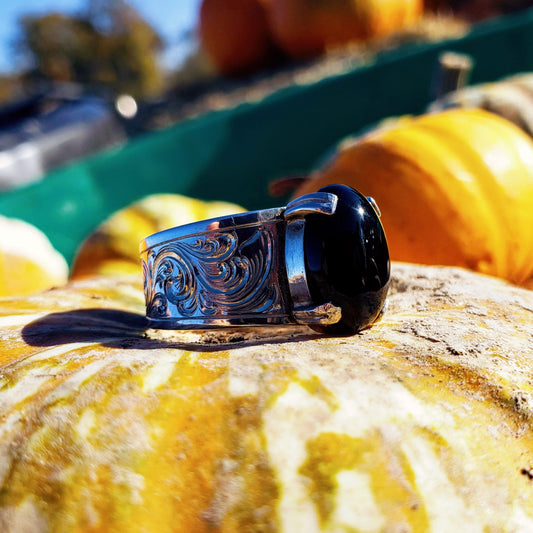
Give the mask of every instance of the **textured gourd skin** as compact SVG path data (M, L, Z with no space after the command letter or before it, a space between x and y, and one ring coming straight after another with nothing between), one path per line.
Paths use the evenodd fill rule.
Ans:
M330 183L344 183L375 199L379 205L392 259L427 264L456 265L507 279L518 284L533 276L533 142L523 131L506 120L486 111L458 109L412 119L404 117L395 125L389 125L341 147L333 157L296 191L295 196L314 191Z
M384 36L410 26L416 22L423 12L423 2L419 0L290 0L268 0L267 2L272 32L277 43L285 52L296 58L312 56L323 52L330 48L353 42L363 41Z
M149 235L169 228L201 220L237 213L244 211L242 207L232 203L219 201L204 201L175 194L155 194L146 197L115 213L106 220L81 244L74 260L70 274L70 278L77 279L92 276L96 274L108 275L123 274L140 274L139 246L140 241Z
M147 332L143 328L143 298L138 278L102 278L73 282L69 286L24 299L0 300L0 487L0 531L116 532L371 531L528 531L533 529L533 395L533 292L461 269L393 264L390 308L381 322L355 337L319 338L307 330L248 330L226 333Z

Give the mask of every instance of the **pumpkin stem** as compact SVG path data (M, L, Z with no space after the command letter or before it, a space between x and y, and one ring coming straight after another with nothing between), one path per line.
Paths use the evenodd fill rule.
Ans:
M297 188L310 179L309 176L303 175L294 175L292 176L284 177L274 180L269 183L269 193L272 197L276 197L285 196L286 194L293 193Z
M468 85L469 78L474 65L474 61L471 55L448 51L441 54L438 59L438 64L432 88L432 99L435 100L441 99L449 93L459 89Z

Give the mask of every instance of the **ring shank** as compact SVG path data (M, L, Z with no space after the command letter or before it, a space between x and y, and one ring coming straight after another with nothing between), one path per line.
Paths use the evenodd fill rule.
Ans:
M286 233L286 223L283 216L284 208L278 208L245 213L203 221L159 232L144 239L141 244L141 258L144 276L147 317L154 328L172 329L177 328L197 329L246 325L296 324L292 314L286 270L284 248Z
M166 230L147 237L141 244L141 256L145 285L146 313L152 327L171 329L202 329L219 327L299 324L306 325L319 332L333 334L352 334L373 324L382 314L390 278L390 264L387 243L378 213L372 203L358 191L345 185L331 185L293 200L285 207L238 214L194 223Z

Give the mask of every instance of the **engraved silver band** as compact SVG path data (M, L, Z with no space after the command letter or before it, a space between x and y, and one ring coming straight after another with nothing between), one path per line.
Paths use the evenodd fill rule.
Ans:
M207 220L169 229L147 237L141 243L140 250L143 269L147 317L152 328L173 329L203 329L217 327L294 324L323 325L336 324L341 318L341 309L328 302L313 302L307 285L304 246L305 215L311 214L332 215L337 207L337 195L325 192L316 192L296 199L283 208L268 209Z

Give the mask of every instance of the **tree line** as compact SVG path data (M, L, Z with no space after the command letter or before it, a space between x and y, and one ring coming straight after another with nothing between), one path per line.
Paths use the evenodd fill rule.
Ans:
M14 90L44 81L79 83L83 85L105 87L115 93L128 93L138 98L146 98L159 92L163 85L163 74L158 64L158 55L164 44L159 34L137 11L123 0L89 0L82 13L71 15L53 12L42 15L24 15L19 21L19 36L14 44L15 52L28 66L23 72L0 80L0 100L8 98Z

